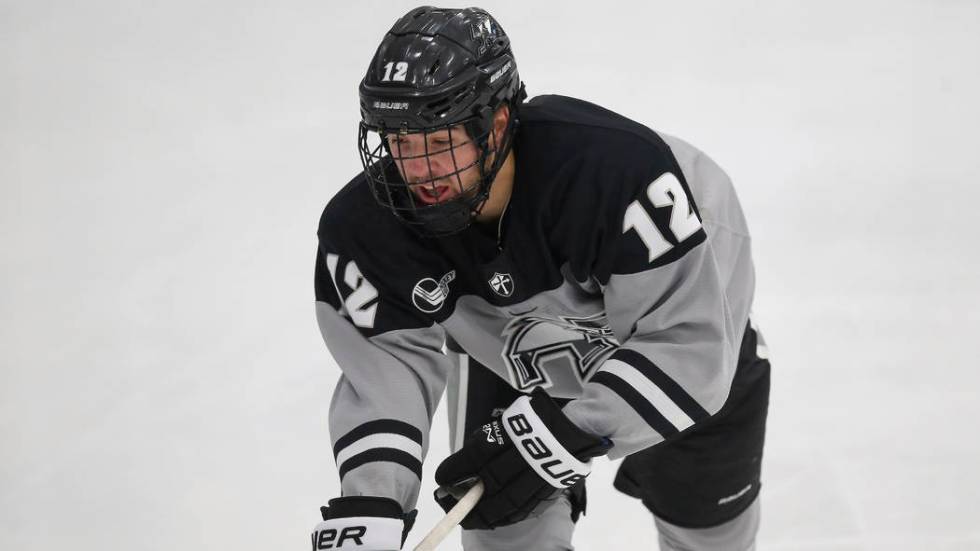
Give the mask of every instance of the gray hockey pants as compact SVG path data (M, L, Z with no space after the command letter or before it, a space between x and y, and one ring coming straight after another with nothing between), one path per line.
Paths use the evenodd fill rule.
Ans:
M571 505L565 497L557 500L538 516L512 525L492 530L464 530L462 537L464 551L572 551L573 547L571 541L575 523L571 519ZM758 498L747 509L734 519L714 527L693 529L679 527L655 517L661 551L753 551L760 520L760 507Z

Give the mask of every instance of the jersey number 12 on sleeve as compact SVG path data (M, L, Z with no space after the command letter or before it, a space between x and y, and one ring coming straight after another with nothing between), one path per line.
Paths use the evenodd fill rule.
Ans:
M647 196L655 208L672 207L669 222L669 229L678 243L697 232L703 225L689 203L688 198L680 182L674 174L667 172L656 179L647 187ZM638 200L634 200L626 209L623 224L623 234L631 229L635 230L649 252L649 263L673 248L672 244L666 239L649 214Z
M344 272L344 282L352 291L343 301L343 305L340 314L346 313L355 325L365 328L373 328L378 304L378 293L375 287L364 277L354 261L350 260L346 265ZM339 297L343 297L340 291L337 278L339 256L329 252L326 256L326 261L332 281Z

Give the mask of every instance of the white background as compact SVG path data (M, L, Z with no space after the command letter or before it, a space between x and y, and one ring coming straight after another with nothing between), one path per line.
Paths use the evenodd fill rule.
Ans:
M111 1L1 0L0 16L0 548L7 550L305 549L321 503L339 492L325 423L328 401L338 370L323 346L313 316L312 276L317 218L328 198L356 173L357 84L385 30L413 4L403 2ZM774 369L759 549L980 549L980 443L977 436L980 281L976 223L980 198L980 1L600 2L486 2L511 37L530 94L563 93L589 99L697 144L728 170L738 188L755 239L758 291L755 312L771 347ZM608 486L616 466L602 461L591 479L590 509L575 539L580 549L655 549L653 526L644 509ZM445 416L440 409L413 544L440 514L429 496L435 462L446 453Z

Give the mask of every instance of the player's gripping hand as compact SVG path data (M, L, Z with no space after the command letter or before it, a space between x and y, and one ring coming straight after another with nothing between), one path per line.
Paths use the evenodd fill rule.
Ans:
M351 496L331 499L328 505L320 508L323 519L314 529L311 538L313 551L334 549L350 551L397 551L401 549L405 539L415 520L416 511L406 514L402 513L401 506L394 500L389 498L366 496Z
M461 449L439 464L435 477L440 487L435 493L436 500L447 513L457 503L457 497L478 478L484 482L485 490L482 498L460 525L467 529L488 529L515 523L528 517L541 502L556 498L563 490L583 481L590 471L590 458L604 454L609 448L608 441L585 433L571 422L545 392L538 389L531 396L521 396L499 417L493 419L467 437Z

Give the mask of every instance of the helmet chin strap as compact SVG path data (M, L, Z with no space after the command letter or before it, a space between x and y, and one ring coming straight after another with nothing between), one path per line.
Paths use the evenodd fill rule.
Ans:
M498 250L502 250L503 232L503 223L509 207L510 201L510 197L508 197L507 202L504 204L503 209L498 219L497 228L496 242Z

